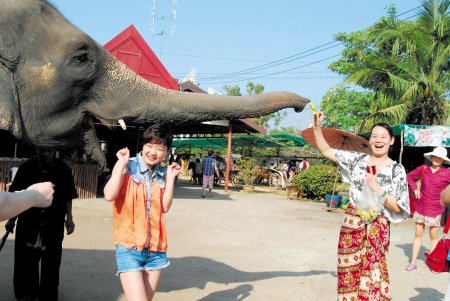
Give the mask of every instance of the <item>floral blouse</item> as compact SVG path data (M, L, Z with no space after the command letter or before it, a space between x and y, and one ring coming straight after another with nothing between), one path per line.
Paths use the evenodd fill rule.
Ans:
M383 206L381 212L385 216L393 223L401 222L407 220L410 216L410 210L408 189L406 173L404 167L395 161L378 171L377 181L380 186L396 199L398 205L402 209L400 213L396 213ZM334 153L339 165L337 165L343 181L350 184L349 196L349 200L352 205L357 207L360 196L365 180L366 169L370 155L363 153L334 149Z

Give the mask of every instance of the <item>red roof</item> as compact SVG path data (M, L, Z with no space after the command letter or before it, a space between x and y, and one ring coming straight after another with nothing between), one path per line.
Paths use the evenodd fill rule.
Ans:
M178 80L173 78L172 77L133 25L130 26L106 44L105 43L104 48L126 65L130 69L140 76L149 81L165 88L179 91Z

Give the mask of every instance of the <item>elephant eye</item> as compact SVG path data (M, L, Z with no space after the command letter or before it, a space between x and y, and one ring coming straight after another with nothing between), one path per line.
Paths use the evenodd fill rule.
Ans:
M83 53L83 54L77 56L78 61L84 63L82 62L86 62L88 59L88 55L87 53Z

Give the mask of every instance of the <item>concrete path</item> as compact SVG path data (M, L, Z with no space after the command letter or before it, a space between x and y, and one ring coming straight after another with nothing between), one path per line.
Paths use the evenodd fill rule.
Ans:
M269 188L258 189L253 195L231 189L230 193L225 194L222 186L213 191L213 197L201 198L201 187L190 184L185 177L176 184L174 204L165 218L169 241L168 255L171 265L164 269L154 301L230 300L336 300L336 257L338 236L343 212L329 213L323 210L325 202L287 200L282 190L274 194ZM115 276L116 266L112 241L112 206L102 199L74 201L74 218L76 225L74 234L65 238L61 271L60 301L99 300L125 300L119 279ZM391 228L391 244L388 256L388 264L391 282L392 300L403 300L426 301L443 300L449 274L432 274L426 266L423 253L428 251L429 237L425 237L421 248L417 270L410 272L404 270L410 259L414 227L414 221L410 220ZM12 287L14 235L11 235L0 255L0 300L14 300ZM4 231L4 221L0 226L0 236Z

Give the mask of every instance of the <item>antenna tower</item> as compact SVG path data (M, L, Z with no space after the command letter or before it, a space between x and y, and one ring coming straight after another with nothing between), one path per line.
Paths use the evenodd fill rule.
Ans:
M152 31L152 37L155 35L161 35L160 57L161 60L163 35L168 35L166 36L172 37L173 34L175 34L175 25L173 24L173 20L177 17L176 16L175 4L177 4L177 0L173 0L172 8L172 12L170 18L171 22L170 33L170 35L165 33L163 29L164 23L164 18L169 18L169 17L163 16L159 18L156 17L156 0L153 0L154 4L151 10L152 18L152 22L150 27ZM156 34L155 33L155 19L161 19L162 21L161 32Z

